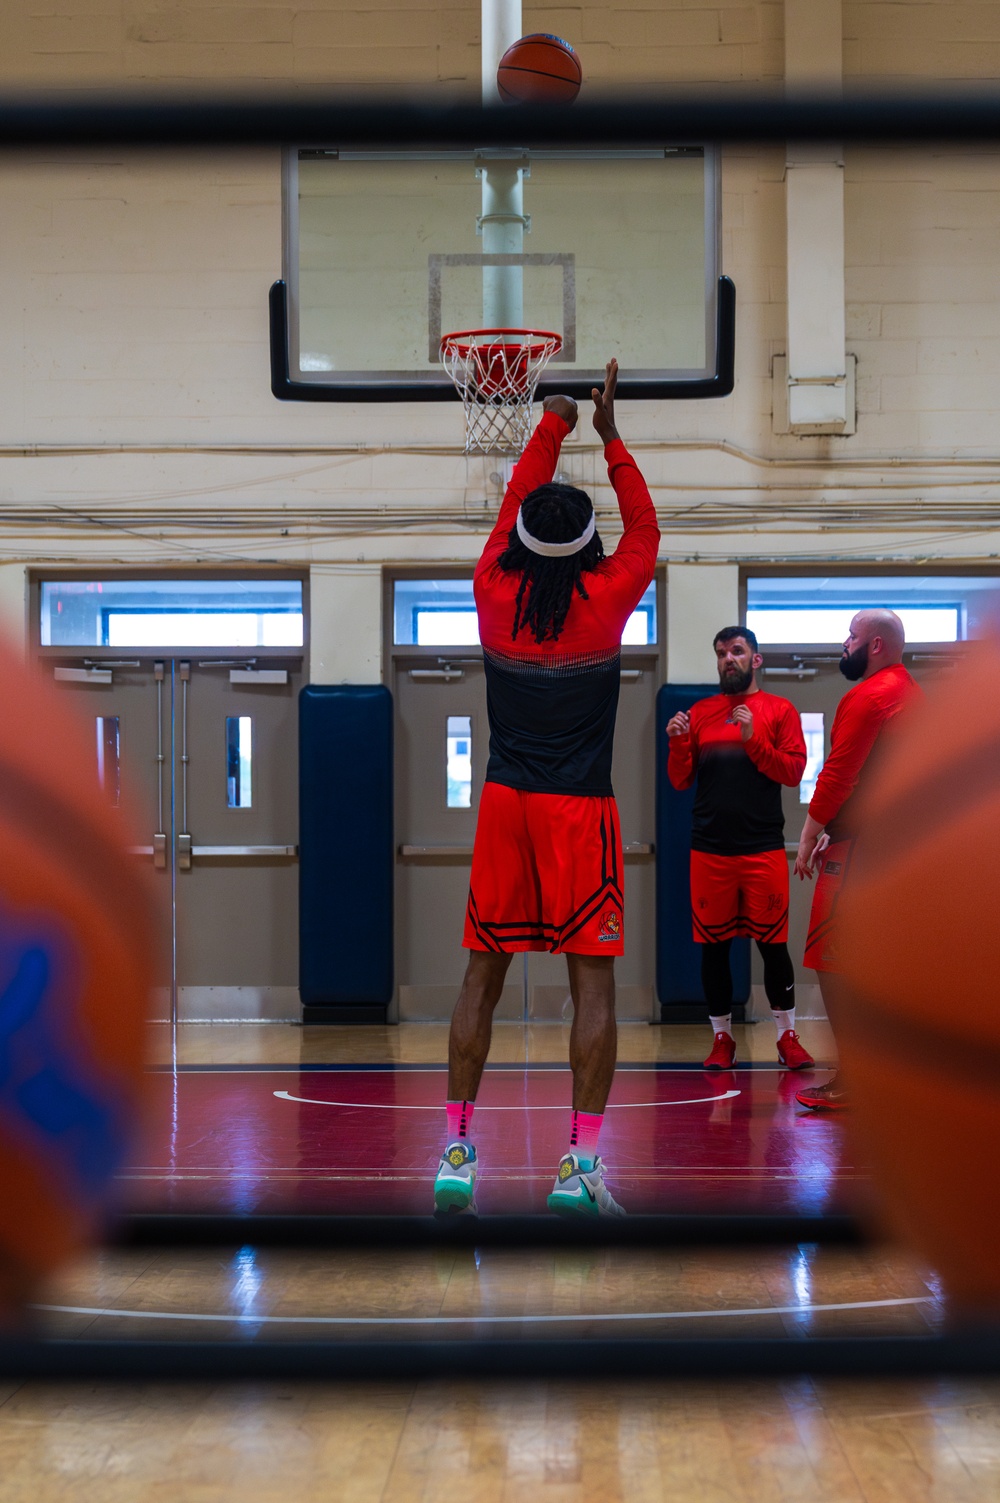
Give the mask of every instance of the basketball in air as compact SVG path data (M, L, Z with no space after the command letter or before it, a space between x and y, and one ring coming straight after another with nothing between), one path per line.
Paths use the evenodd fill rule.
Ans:
M571 104L578 95L582 80L582 69L578 55L569 43L556 35L537 33L521 38L510 46L500 60L497 76L498 89L502 102L510 104Z
M991 688L1000 681L1000 647L979 645L961 667L930 688L927 703L901 723L858 813L861 835L846 879L840 921L848 995L833 1020L854 1108L857 1152L872 1165L878 1202L888 1224L939 1271L946 1290L962 1304L1000 1306L1000 1200L989 1185L992 1147L1000 1138L1000 1009L997 1005L996 895L1000 885L1000 700Z
M147 999L158 936L145 872L128 852L120 818L97 786L94 726L79 723L51 684L35 678L12 649L0 648L0 693L5 709L0 721L0 1310L16 1303L99 1233L115 1199L115 1178L134 1149L142 1087Z

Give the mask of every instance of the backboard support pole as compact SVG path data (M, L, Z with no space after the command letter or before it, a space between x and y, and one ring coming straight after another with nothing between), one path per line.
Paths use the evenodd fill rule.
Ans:
M508 155L507 159L479 160L477 169L482 189L482 215L479 226L482 236L484 253L488 255L520 255L524 248L524 235L528 223L524 214L523 180L527 170L526 166ZM481 0L482 99L484 107L502 106L497 86L497 70L500 59L509 46L521 36L521 0ZM523 327L523 266L483 267L483 322L486 327Z

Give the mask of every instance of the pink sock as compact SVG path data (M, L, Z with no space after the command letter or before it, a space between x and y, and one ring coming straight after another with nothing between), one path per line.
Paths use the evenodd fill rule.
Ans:
M473 1101L458 1100L446 1102L447 1124L447 1142L451 1143L466 1139L470 1128L475 1105Z
M574 1110L572 1114L572 1121L570 1146L582 1161L588 1161L592 1167L597 1154L598 1139L603 1120L603 1115L590 1114Z

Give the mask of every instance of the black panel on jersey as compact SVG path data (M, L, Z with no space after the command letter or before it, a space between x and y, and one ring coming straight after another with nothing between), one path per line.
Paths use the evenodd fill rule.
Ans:
M484 649L488 712L491 736L486 779L523 791L606 797L613 796L611 777L614 732L620 687L620 651L559 660L522 657Z
M723 743L704 746L699 760L692 828L691 849L718 855L754 854L784 848L784 825L780 784L760 772L740 745Z

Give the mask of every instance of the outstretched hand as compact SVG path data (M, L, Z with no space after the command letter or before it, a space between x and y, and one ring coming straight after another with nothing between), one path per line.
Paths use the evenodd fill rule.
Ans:
M614 402L618 376L618 361L613 358L606 364L604 389L592 388L592 396L595 408L593 419L594 428L605 445L620 436L615 425Z

